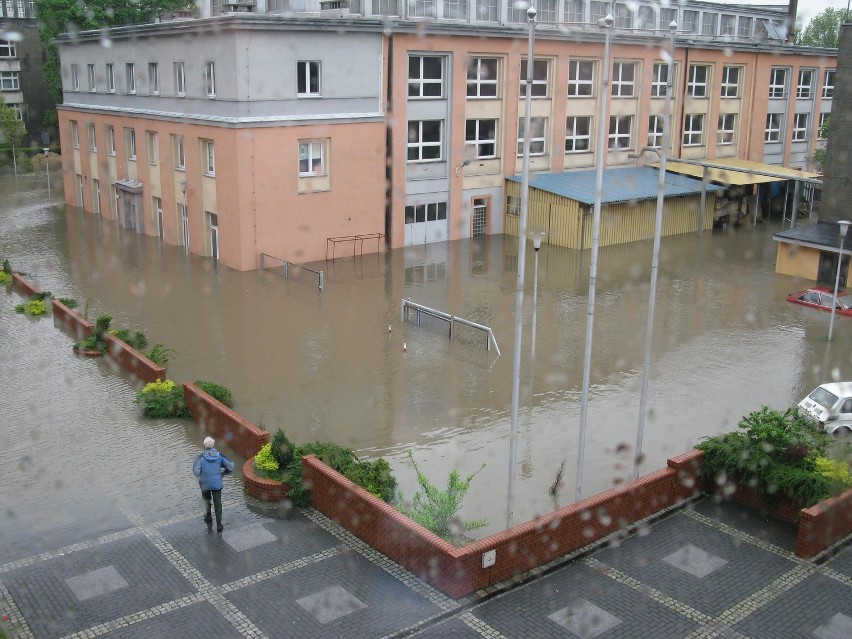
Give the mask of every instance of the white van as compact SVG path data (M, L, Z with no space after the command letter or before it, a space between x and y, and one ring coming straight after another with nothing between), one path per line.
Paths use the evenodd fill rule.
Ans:
M828 433L849 434L852 430L852 382L823 383L797 405L803 412L820 422Z

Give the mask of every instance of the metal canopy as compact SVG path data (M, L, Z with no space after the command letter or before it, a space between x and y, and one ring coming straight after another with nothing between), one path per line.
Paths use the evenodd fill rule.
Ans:
M788 180L805 180L810 181L819 180L820 174L735 158L695 162L687 162L672 160L667 161L667 171L673 172L698 178L703 178L706 167L708 180L729 185L744 185L766 183Z

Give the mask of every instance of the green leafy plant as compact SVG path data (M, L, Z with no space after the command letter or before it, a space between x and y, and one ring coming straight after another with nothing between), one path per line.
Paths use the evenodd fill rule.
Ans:
M832 459L824 457L817 457L814 462L817 471L829 480L831 488L831 495L835 496L844 492L852 486L852 475L850 472L849 464L843 459Z
M77 307L78 305L77 301L73 298L59 298L58 302L60 302L68 308L73 309Z
M813 421L794 408L782 412L765 407L744 417L737 426L742 430L707 439L695 446L705 454L701 470L701 478L720 484L732 480L751 489L771 507L779 495L783 495L805 508L829 496L831 488L829 479L817 470L815 459L825 456L828 442L826 436Z
M409 450L409 458L414 466L417 476L417 481L422 491L415 492L410 506L406 505L401 491L397 495L397 510L444 539L458 545L466 540L464 532L474 530L488 525L487 520L461 520L457 516L464 498L474 477L484 468L485 463L475 472L462 479L457 470L450 471L445 491L440 489L431 483L415 462L412 452Z
M4 271L0 271L0 285L5 285L12 284L13 280L12 276Z
M106 352L107 348L106 336L110 330L110 324L112 320L112 316L106 314L99 316L96 320L94 330L92 335L81 341L75 342L74 348L78 350L95 351Z
M148 344L148 338L140 331L135 331L131 333L129 329L124 328L124 329L111 330L110 333L136 350L143 353Z
M165 346L161 343L156 343L147 354L147 358L159 366L165 367L168 362L176 356L176 352L171 348Z
M4 273L10 276L12 275L12 270L8 258L4 258L2 265L2 269Z
M272 443L267 443L257 453L254 460L254 465L255 469L260 476L281 481L281 472L279 466L272 453Z
M271 442L271 453L279 467L280 468L286 468L293 460L295 452L295 447L292 442L288 439L285 433L279 427L273 435Z
M31 299L42 301L49 300L53 299L53 294L49 291L39 291L34 293Z
M186 405L183 386L171 380L162 380L146 384L135 399L136 403L142 404L145 417L158 418L169 418L173 417L184 418L191 418L191 414Z
M233 406L232 394L230 390L224 386L210 381L196 380L195 385L204 392L229 408Z
M34 316L39 316L46 313L46 305L44 301L39 299L32 299L22 304L16 305L15 311L20 314L28 314Z

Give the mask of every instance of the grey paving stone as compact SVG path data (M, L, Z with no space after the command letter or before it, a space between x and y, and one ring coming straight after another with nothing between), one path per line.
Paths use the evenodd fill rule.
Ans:
M831 632L850 628L849 619L852 615L852 587L822 575L817 574L809 577L755 612L734 627L739 632L753 639L796 639L807 637L833 638ZM852 631L838 636L847 639L852 635Z
M849 639L852 635L852 618L841 613L837 613L829 619L828 622L818 627L812 634L819 639Z
M795 565L793 561L755 546L688 517L681 511L654 524L647 535L632 537L615 546L603 549L593 555L596 559L708 615L716 616L736 603L768 584ZM700 579L662 560L683 547L685 540L728 563Z
M586 639L593 639L622 623L622 620L585 599L579 599L570 605L548 616L549 619L562 626L570 632L577 636Z
M598 573L589 567L578 563L571 563L549 575L486 602L474 608L471 613L508 638L563 639L567 636L565 627L552 615L584 601L621 620L620 624L602 633L598 637L615 637L627 639L655 639L682 638L696 628L697 624L648 597L646 593L639 592Z
M62 636L157 605L194 592L192 586L154 546L142 536L135 536L31 564L4 574L3 581L15 603L37 639ZM123 588L80 600L66 581L111 565L128 583Z
M111 630L102 636L106 639L148 639L178 637L182 639L238 639L244 636L208 602L204 601L138 621L133 624Z
M852 578L852 545L848 544L839 550L836 555L828 560L825 565L830 568L851 578Z
M380 637L411 626L438 613L437 606L355 552L350 551L341 555L291 571L231 592L226 595L254 623L269 637L284 637L295 636L307 638L345 637L349 639ZM302 599L331 588L342 588L365 607L323 623L297 602Z
M726 561L691 544L687 544L663 558L663 561L692 575L699 578L703 578L727 564Z
M725 501L720 502L713 499L705 499L690 505L695 511L742 531L756 538L779 547L789 552L795 552L797 529L795 525L762 514L754 509L748 508L735 502Z
M482 639L483 635L477 632L468 625L456 617L450 619L434 625L429 625L422 630L411 635L420 639Z
M201 519L185 521L164 528L160 531L168 541L202 573L207 580L216 585L222 585L295 560L332 547L339 543L334 537L296 511L292 511L285 519L270 519L260 520L233 515L234 519L222 534L209 533L206 525ZM268 539L267 534L273 538L267 542L256 545L245 552L241 545Z
M355 612L367 606L341 586L331 586L313 594L297 599L295 602L315 617L321 624L325 624Z
M80 602L106 594L127 587L128 583L112 564L101 568L95 569L74 577L67 578L65 582Z

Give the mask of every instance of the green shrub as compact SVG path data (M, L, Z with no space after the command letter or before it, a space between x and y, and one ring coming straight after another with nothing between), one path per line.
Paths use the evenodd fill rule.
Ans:
M166 347L161 343L156 343L151 349L147 356L150 360L159 366L165 367L168 362L176 356L176 352L173 349Z
M142 389L135 399L136 403L141 403L143 407L143 413L146 417L157 418L169 418L173 417L186 418L191 418L191 414L186 406L183 386L170 380L150 382Z
M148 344L147 337L140 331L135 331L132 333L127 329L119 329L110 331L114 336L127 344L132 348L143 353Z
M230 408L233 406L232 395L230 390L223 386L213 382L200 380L195 381L197 387L226 406Z
M12 275L12 270L8 258L3 259L2 267L2 271L6 274L10 276Z
M34 316L39 316L46 313L46 305L44 301L39 299L31 299L25 303L14 306L16 313L23 314L28 314Z
M831 486L830 491L832 496L838 495L844 492L852 486L852 475L850 472L849 465L843 460L830 459L825 457L819 457L814 461L817 472L827 478Z
M61 298L58 300L68 308L71 309L75 309L78 305L77 301L73 298Z
M295 447L280 427L274 434L271 441L271 453L277 463L279 468L285 468L290 465L294 457Z
M12 276L4 271L0 271L0 285L5 285L12 284L13 280Z
M30 299L43 301L47 299L53 299L53 294L49 291L41 291L34 293Z
M255 457L254 462L255 469L260 476L281 481L281 472L278 464L271 451L272 447L272 443L266 443L260 450Z

